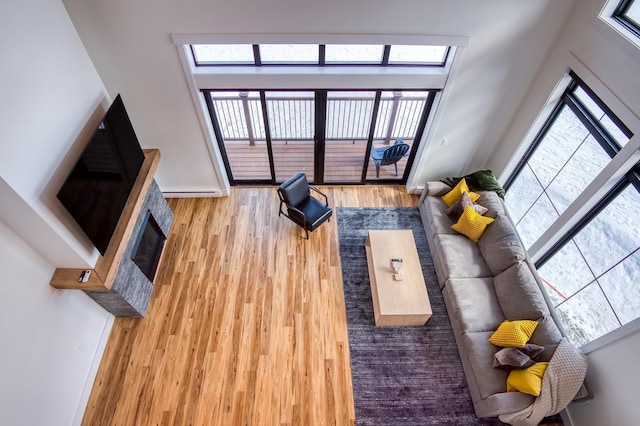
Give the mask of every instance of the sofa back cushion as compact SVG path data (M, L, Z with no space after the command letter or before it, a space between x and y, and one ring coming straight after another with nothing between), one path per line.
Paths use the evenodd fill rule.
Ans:
M486 229L478 241L478 245L481 253L488 267L494 276L504 271L514 264L525 259L525 250L516 231L508 217L503 214L499 214L491 224Z
M503 202L500 198L495 192L491 191L481 191L477 193L481 195L475 202L487 208L491 212L486 214L490 216L495 217L493 216L504 214L505 211Z
M552 356L563 337L560 330L551 316L544 316L538 319L538 324L528 343L536 344L545 348L543 352L540 355L539 361L550 361Z
M505 318L509 320L536 320L540 317L550 315L549 308L529 266L526 262L520 261L494 277L494 286L497 297Z

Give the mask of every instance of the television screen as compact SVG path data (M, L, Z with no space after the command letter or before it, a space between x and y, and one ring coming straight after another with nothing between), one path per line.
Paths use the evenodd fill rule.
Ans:
M144 155L120 96L118 95L89 141L67 179L58 193L57 197L84 231L102 255L105 253L136 178L144 160Z

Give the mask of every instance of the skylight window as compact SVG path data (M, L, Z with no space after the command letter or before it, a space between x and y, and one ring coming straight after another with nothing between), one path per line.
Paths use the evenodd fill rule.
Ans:
M384 47L383 45L363 45L345 44L343 45L326 45L325 50L325 59L326 63L364 63L381 64L383 59Z
M443 64L446 58L447 50L447 46L431 46L409 45L395 45L390 46L389 61L388 59L389 64Z
M260 58L262 63L291 63L289 64L301 63L318 64L319 58L319 46L310 44L260 44Z
M208 44L206 45L192 45L192 50L196 64L202 65L209 64L255 64L253 48L252 44Z

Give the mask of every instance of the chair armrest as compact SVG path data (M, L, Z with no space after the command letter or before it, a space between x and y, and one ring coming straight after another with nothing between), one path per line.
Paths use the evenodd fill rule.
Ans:
M283 201L280 206L281 207L282 207L282 204L283 204L289 209L293 210L298 213L302 215L305 219L306 221L306 216L303 211L302 211L296 207L287 203ZM286 212L282 212L282 208L281 209L280 207L281 212L287 216Z
M309 188L319 194L323 196L324 197L325 205L329 206L328 205L328 199L326 195L320 191L315 187L310 185Z
M372 145L370 152L371 157L375 160L380 161L382 160L384 156L384 151L389 147L379 147L377 148Z

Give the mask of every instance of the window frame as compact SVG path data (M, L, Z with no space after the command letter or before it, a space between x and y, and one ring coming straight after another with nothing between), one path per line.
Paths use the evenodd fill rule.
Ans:
M626 14L629 9L633 4L636 0L621 0L610 17L629 31L638 38L640 38L640 23L637 22L629 18Z
M261 44L252 44L254 58L252 63L248 62L203 61L198 59L194 46L202 43L189 44L189 48L193 63L197 68L206 67L227 67L231 66L248 67L272 67L276 66L299 67L338 67L342 66L357 67L409 67L432 68L445 68L450 58L452 45L438 45L446 48L441 62L389 62L390 51L392 46L401 44L380 44L383 48L382 58L379 62L373 61L346 61L326 62L326 45L338 45L338 43L297 43L300 44L310 44L318 46L318 57L316 62L290 62L282 61L266 62L262 61L260 48ZM416 46L436 46L425 44L416 44ZM266 44L286 44L284 43L263 43ZM208 43L211 44L227 44L225 43Z
M599 125L598 121L582 103L574 93L578 87L585 91L590 97L620 129L628 138L632 137L633 133L618 117L573 71L568 71L571 81L565 90L540 130L508 178L503 186L507 190L528 162L544 138L555 122L563 108L566 107L572 111L611 158L613 158L622 148L603 126Z
M640 193L640 152L638 154L639 124L620 101L590 73L578 65L578 70L585 75L594 86L602 92L604 96L600 96L589 86L570 68L561 79L562 87L556 96L552 96L546 107L548 115L539 122L538 129L534 136L519 158L512 161L514 165L504 179L504 187L506 191L524 167L551 128L565 104L566 97L578 86L596 103L630 140L621 147L603 126L601 132L594 133L589 126L590 133L612 158L611 162L562 214L539 238L532 246L530 255L535 266L540 267L569 242L601 212L624 190L631 184ZM640 317L639 317L583 345L583 352L588 353L640 330ZM578 111L577 117L586 125L579 115L583 111L590 111L583 106ZM590 126L600 127L599 120L591 120ZM625 125L620 118L621 116L629 122L629 126ZM581 105L580 100L576 98L577 106ZM611 107L603 102L604 97ZM612 107L616 107L617 114Z

